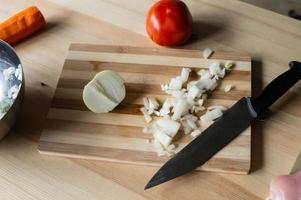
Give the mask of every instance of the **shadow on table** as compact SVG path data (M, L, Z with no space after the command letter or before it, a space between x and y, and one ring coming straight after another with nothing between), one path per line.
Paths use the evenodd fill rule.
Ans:
M211 37L220 32L223 30L223 27L208 23L207 22L195 21L193 24L193 30L192 35L190 39L187 44L189 45L189 44L197 42L197 41L205 39Z

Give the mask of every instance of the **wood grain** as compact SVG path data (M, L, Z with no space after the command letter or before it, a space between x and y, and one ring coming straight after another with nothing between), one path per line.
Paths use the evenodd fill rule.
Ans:
M158 157L153 145L147 141L153 137L142 133L142 127L147 125L139 109L143 107L142 99L147 96L155 96L160 95L159 101L163 102L167 96L160 88L160 84L169 82L172 77L179 75L183 66L187 66L193 68L191 80L197 79L196 71L207 68L211 63L216 62L224 63L229 60L235 64L234 70L225 78L219 86L209 97L209 105L216 105L221 102L226 102L225 106L229 106L242 97L251 95L251 60L248 55L225 52L215 52L210 59L202 59L202 51L196 50L166 49L123 46L114 46L79 44L71 44L46 121L46 126L40 139L39 151L45 154L107 161L140 165L159 166L166 162L169 157ZM112 113L96 114L89 111L82 101L82 89L94 76L98 72L105 69L117 71L125 81L127 97ZM237 173L242 174L248 173L250 168L250 155L251 129L247 129L244 133L212 158L199 170ZM180 140L174 141L180 149L187 145L193 138L181 134ZM223 89L226 84L238 85L234 90L226 94Z
M154 200L187 200L255 200L266 199L271 179L278 175L288 173L300 149L301 135L301 106L300 83L293 88L273 106L269 119L254 123L254 134L252 134L252 172L248 175L242 175L202 172L194 172L148 191L142 189L158 168L139 165L76 159L69 159L40 155L37 151L37 143L40 137L42 127L60 76L69 45L75 42L114 45L131 45L156 47L146 36L144 21L146 12L156 0L132 0L128 1L108 0L0 0L0 22L28 6L35 5L42 11L48 23L46 30L14 46L23 64L25 73L25 95L21 116L15 127L16 135L12 132L0 142L1 165L0 170L0 199L9 200L47 200L69 199L78 200L86 199L125 200L147 199ZM191 12L195 23L193 38L183 49L203 49L207 47L222 51L246 52L253 57L253 90L255 95L277 75L287 70L288 61L300 59L301 45L301 22L296 20L234 0L184 0ZM69 93L75 97L78 91L69 89ZM57 94L68 94L63 90ZM136 94L128 99L136 99ZM229 99L219 103L229 103Z

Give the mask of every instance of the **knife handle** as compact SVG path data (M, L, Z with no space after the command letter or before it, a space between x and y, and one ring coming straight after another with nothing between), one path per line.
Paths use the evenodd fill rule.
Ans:
M295 84L301 79L301 63L297 61L293 61L289 63L290 69L280 75L267 85L259 96L255 98L251 98L251 102L254 110L256 111L258 117L258 115L259 115L269 107L286 92Z

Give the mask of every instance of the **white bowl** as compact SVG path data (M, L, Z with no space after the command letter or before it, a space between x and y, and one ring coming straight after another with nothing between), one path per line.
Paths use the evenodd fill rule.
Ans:
M13 48L8 44L0 39L0 139L2 139L8 132L14 123L22 101L24 90L24 84L23 69L19 58Z

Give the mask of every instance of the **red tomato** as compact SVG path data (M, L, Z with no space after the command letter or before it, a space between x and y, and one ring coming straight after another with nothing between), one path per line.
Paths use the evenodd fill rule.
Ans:
M192 18L190 13L185 3L179 0L161 0L154 4L148 12L146 20L146 29L148 34L152 40L158 44L165 46L173 46L180 45L187 41L191 35L192 29Z

